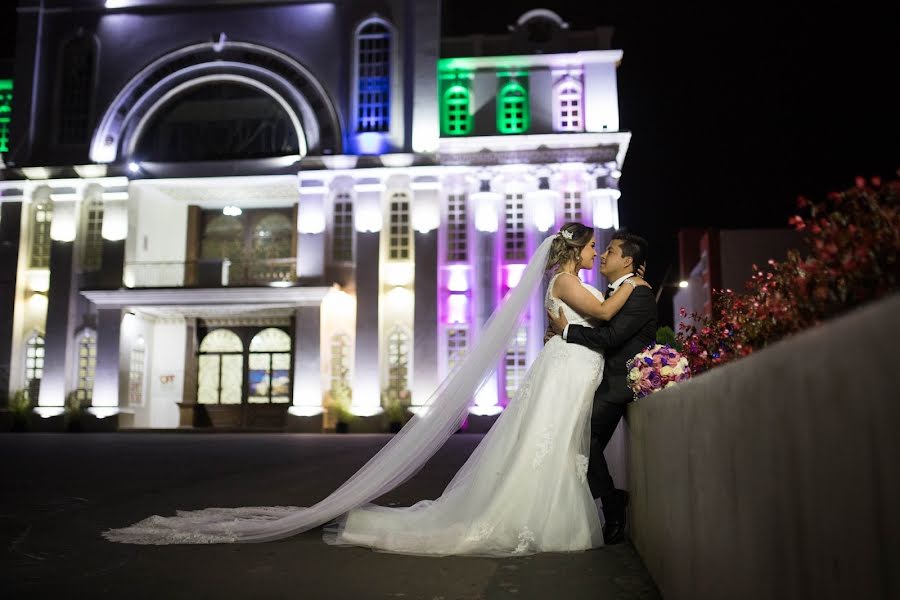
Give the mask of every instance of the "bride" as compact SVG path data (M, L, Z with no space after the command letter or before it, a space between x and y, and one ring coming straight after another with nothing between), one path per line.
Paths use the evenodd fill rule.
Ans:
M539 245L518 283L484 327L481 340L433 394L414 418L376 455L336 491L310 508L288 507L211 508L195 511L179 511L175 517L154 516L125 528L106 531L103 536L114 542L149 544L261 542L285 538L329 522L323 539L329 544L365 546L388 552L428 555L462 554L500 556L532 554L537 552L585 550L603 545L601 522L586 480L590 418L594 395L603 373L603 355L554 336L535 359L510 403L439 498L404 508L383 507L369 503L414 475L459 427L470 401L497 364L533 294L539 289L545 272L551 272L544 305L555 313L561 306L569 322L591 326L618 313L636 285L648 285L635 276L605 301L599 291L576 278L579 269L590 269L597 254L592 229L578 223L570 223Z

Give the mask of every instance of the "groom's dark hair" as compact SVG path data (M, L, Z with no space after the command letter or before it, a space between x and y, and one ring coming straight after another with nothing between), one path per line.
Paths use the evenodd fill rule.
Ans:
M633 259L632 268L632 272L636 272L639 267L645 263L648 247L648 242L643 238L624 229L621 229L616 231L611 240L621 240L621 249L623 257L630 257Z

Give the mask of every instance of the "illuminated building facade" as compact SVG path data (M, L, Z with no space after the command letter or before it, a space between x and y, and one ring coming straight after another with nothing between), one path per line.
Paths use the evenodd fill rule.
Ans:
M414 411L475 342L481 326L518 278L531 253L545 236L569 220L595 225L600 245L618 224L618 180L631 135L619 126L616 69L623 52L610 48L610 28L571 32L561 17L548 10L528 11L505 33L441 39L438 0L189 3L160 0L20 1L16 72L6 91L16 86L10 121L0 109L0 210L4 279L0 284L0 302L12 317L0 329L1 386L10 391L28 390L43 418L59 417L67 397L81 399L93 415L123 428L217 427L322 430L323 401L337 385L351 388L353 413L375 418L389 399L404 399ZM473 401L472 414L493 416L502 410L542 343L543 311L536 299L495 375Z

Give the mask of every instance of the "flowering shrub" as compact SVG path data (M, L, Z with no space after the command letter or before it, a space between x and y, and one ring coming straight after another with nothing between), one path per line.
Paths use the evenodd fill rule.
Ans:
M695 374L753 352L786 336L810 327L862 303L882 297L897 289L900 272L897 253L900 246L900 180L883 183L878 177L868 180L857 178L855 187L840 193L829 193L823 202L814 203L803 197L798 199L798 208L805 214L792 216L788 222L796 229L805 233L806 254L791 250L784 261L770 260L765 270L753 265L754 273L742 294L727 290L714 290L712 316L692 314L694 325L681 324L677 339Z
M691 371L687 359L669 345L655 344L648 347L628 362L628 384L634 393L634 399L642 398L657 390L674 385L678 382L690 379Z

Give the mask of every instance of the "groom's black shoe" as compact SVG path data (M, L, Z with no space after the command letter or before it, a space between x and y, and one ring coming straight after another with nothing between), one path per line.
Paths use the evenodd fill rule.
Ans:
M625 539L626 519L626 508L630 497L626 491L617 489L611 497L603 499L603 506L605 521L603 528L604 543L607 545L622 543Z
M603 536L605 545L612 545L624 542L625 538L625 520L620 521L607 521L603 527Z

